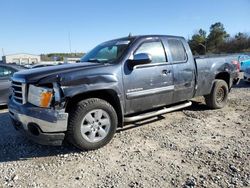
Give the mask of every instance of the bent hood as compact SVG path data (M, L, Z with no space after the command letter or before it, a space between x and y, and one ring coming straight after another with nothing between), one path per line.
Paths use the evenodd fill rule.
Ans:
M32 69L24 70L18 72L14 74L13 78L28 83L36 83L43 79L50 80L50 82L57 80L55 79L59 79L58 81L64 77L64 75L65 75L72 72L78 72L83 70L106 66L104 65L105 64L84 62L85 63L79 63L62 65L58 65L45 67Z

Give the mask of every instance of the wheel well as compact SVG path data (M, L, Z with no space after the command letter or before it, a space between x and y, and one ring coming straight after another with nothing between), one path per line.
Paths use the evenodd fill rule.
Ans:
M228 88L230 88L230 76L228 72L222 72L218 74L217 74L215 78L216 79L224 80L228 85Z
M69 109L73 106L75 105L82 100L89 98L98 98L106 101L112 105L116 112L118 117L118 127L122 127L123 123L123 115L121 107L119 98L116 92L112 90L99 90L95 91L92 91L76 95L77 96L70 97L66 99L66 112L69 112Z

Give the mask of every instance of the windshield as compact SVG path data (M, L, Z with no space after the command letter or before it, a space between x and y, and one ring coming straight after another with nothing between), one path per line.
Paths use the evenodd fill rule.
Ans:
M131 42L131 40L114 40L116 41L111 41L103 43L99 45L92 50L81 58L81 62L88 62L107 63L113 63L119 59L123 54L126 49Z

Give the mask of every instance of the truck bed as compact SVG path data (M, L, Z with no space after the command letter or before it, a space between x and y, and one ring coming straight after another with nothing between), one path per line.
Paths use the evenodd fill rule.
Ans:
M238 55L233 54L235 55L217 55L199 56L194 58L196 63L196 67L197 81L196 79L197 84L195 96L203 96L209 94L212 88L213 83L215 79L215 75L216 75L218 71L225 72L227 72L227 69L231 69L229 70L233 71L236 69L232 66L232 61L237 60ZM234 73L236 74L236 70Z

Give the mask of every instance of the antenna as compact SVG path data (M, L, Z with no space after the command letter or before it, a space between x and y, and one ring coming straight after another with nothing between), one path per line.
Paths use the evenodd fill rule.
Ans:
M69 48L71 54L71 38L70 33L69 31L68 36Z
M132 37L132 33L130 32L128 36L129 38Z
M3 47L2 50L2 55L5 56L4 49Z

